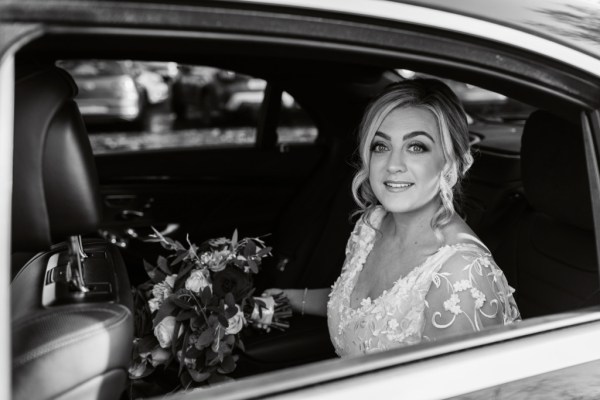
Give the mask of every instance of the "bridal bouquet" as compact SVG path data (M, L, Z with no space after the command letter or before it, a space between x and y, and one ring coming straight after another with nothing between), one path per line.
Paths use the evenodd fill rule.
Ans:
M159 256L155 266L143 260L150 280L134 289L136 336L132 363L129 369L130 379L140 379L152 374L160 365L164 368L176 367L181 385L185 388L198 384L219 380L236 369L235 348L244 349L239 333L247 326L282 329L289 327L287 320L291 315L291 309L286 297L282 295L271 297L253 297L253 275L258 273L263 258L269 256L271 250L260 238L246 238L239 240L236 230L231 238L221 238L211 239L197 246L187 239L187 248L179 242L163 235L154 229L155 238L149 241L157 242L172 254L166 257Z

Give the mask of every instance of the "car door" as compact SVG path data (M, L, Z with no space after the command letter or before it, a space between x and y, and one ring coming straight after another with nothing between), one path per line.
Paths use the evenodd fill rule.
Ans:
M317 141L317 127L292 99L295 114L303 114L293 120L280 123L272 105L267 104L265 93L274 89L264 80L244 76L235 88L214 80L201 86L187 77L185 83L169 82L172 88L169 100L148 109L143 131L120 125L89 125L90 137L94 150L103 199L104 215L102 226L106 237L135 252L135 246L155 228L180 240L186 240L186 234L198 242L214 236L231 236L236 228L243 236L259 236L271 234L282 209L306 183L328 156L327 144ZM172 111L176 102L183 103L189 115L183 116ZM214 76L232 72L210 67ZM290 94L280 92L274 101L280 101ZM194 66L195 71L201 70L202 66ZM254 84L254 88L248 89L248 84Z

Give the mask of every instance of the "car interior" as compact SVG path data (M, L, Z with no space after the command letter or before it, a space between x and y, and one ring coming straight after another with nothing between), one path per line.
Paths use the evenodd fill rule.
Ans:
M356 162L356 130L367 103L387 85L406 78L398 71L406 69L503 94L502 104L519 104L518 112L510 113L496 105L483 109L476 101L468 108L475 162L464 183L460 212L490 250L511 285L523 319L569 311L600 303L596 250L588 176L580 116L582 105L497 72L469 70L429 58L390 58L311 49L298 49L256 44L251 52L243 44L157 38L151 45L136 36L46 35L26 45L16 57L15 149L12 247L13 391L15 399L54 398L83 398L92 392L100 399L115 399L126 389L127 369L133 336L133 308L130 288L147 279L142 260L154 260L161 249L144 241L155 227L184 242L187 234L199 242L212 237L229 236L236 228L243 236L261 236L273 250L273 257L266 260L256 282L258 293L266 288L319 288L331 286L343 268L345 244L357 218L350 188ZM91 152L98 128L86 125L76 105L77 87L71 76L60 65L60 60L92 60L96 59L165 62L230 70L266 81L250 143ZM289 330L246 334L236 378L335 357L324 317L294 316ZM305 143L281 143L282 92L290 93L316 130L316 137ZM64 288L79 279L64 268L69 260L80 259L79 253L86 254L79 272L88 284L79 296ZM201 119L185 122L190 126L205 124ZM105 139L113 142L118 135L108 132ZM570 74L555 79L576 80Z

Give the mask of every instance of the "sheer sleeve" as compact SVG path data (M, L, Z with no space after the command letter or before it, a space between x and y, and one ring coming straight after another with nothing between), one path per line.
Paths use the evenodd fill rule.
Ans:
M440 269L432 275L432 283L426 296L423 335L424 340L435 340L443 337L481 330L486 327L499 324L507 324L520 319L519 312L513 297L514 289L509 286L502 272L496 265L490 255L476 250L462 250L457 252L444 262Z

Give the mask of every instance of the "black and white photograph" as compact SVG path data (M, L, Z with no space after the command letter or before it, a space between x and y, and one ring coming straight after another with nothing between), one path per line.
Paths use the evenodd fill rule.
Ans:
M0 400L156 400L329 399L502 400L600 399L600 0L0 0L0 222L0 300Z

